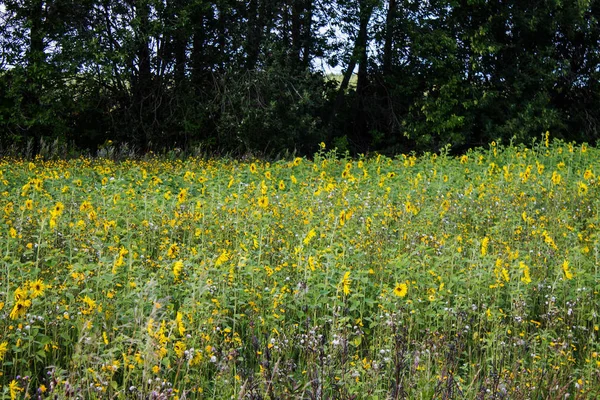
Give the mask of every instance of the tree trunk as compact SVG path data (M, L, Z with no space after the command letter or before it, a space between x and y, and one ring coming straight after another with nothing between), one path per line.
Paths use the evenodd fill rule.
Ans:
M45 59L44 51L45 47L44 42L43 21L43 9L44 3L42 0L32 1L32 7L29 16L29 22L31 27L30 32L30 42L28 58L28 65L33 66L43 62Z
M187 47L187 38L185 34L182 30L182 28L178 28L175 33L174 42L175 72L174 76L175 82L175 86L178 90L183 87L185 83L185 69L187 61L186 49Z
M306 0L306 4L304 22L304 29L302 62L302 67L304 70L308 70L310 66L310 56L312 44L312 27L313 7L312 0Z
M367 55L368 33L368 26L373 10L373 6L365 4L367 0L361 0L360 5L360 17L359 32L356 38L351 58L349 63L346 69L338 91L331 115L331 124L342 106L345 94L357 63L359 63L359 72L357 86L357 100L356 104L358 113L362 112L363 102L359 99L366 85L367 75L367 65L368 59ZM353 139L362 136L362 134L358 134L356 126L353 132ZM358 114L355 118L355 126L358 116Z
M393 49L394 29L396 22L397 11L397 7L396 0L389 0L388 13L387 11L386 20L385 37L383 57L383 64L382 69L385 76L389 75L392 69L393 61Z
M353 130L353 139L355 147L361 152L366 151L369 143L367 122L364 104L364 100L368 83L368 26L373 10L373 5L365 4L369 0L364 0L360 2L361 4L361 15L360 20L359 33L356 46L358 62L359 66L357 79L356 102L355 120Z
M150 10L147 0L135 0L135 15L139 25L136 35L137 77L134 73L132 85L133 99L133 109L135 113L132 118L137 121L137 127L134 140L140 145L144 147L148 146L152 140L152 124L154 120L152 113L152 102L151 98L152 90L152 80L151 63L149 43L149 18Z
M204 30L205 16L199 11L194 17L193 23L194 27L192 40L191 63L191 78L193 87L198 95L205 70L205 62L204 51L205 37Z
M28 16L30 27L30 41L27 56L26 84L24 90L22 104L23 113L26 117L27 135L33 139L34 153L39 151L40 140L44 134L43 121L40 120L41 109L40 102L41 83L44 78L42 67L45 61L45 49L44 40L45 36L43 23L44 3L42 0L32 1Z
M301 28L302 0L292 0L291 29L291 37L292 41L291 50L291 54L288 54L288 59L293 69L297 69L300 63L300 52L302 47L301 38Z
M136 14L139 19L139 31L137 35L137 39L138 45L137 49L138 65L138 83L141 89L147 89L151 81L151 65L150 52L148 40L149 30L149 7L146 0L136 0Z
M259 10L258 0L250 0L248 8L248 28L246 42L246 70L254 70L257 64L260 52L260 48L262 39L262 25Z

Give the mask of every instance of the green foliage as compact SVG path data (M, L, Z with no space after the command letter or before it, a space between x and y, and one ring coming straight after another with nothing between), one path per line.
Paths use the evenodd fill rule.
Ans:
M311 161L304 158L276 161L148 157L142 160L79 157L70 161L14 158L0 160L0 231L3 238L0 274L0 395L4 397L83 397L91 399L167 396L183 398L410 398L493 397L540 398L600 397L598 265L600 216L599 149L544 137L531 147L491 144L453 158L446 149L439 154L360 157L355 159L322 145ZM101 155L115 155L114 143L106 142Z
M516 0L501 2L440 0L424 2L410 0L317 2L313 0L183 1L62 0L6 1L0 18L0 140L2 148L27 148L27 143L34 143L32 152L40 152L40 139L96 150L108 139L127 144L138 151L184 149L199 145L216 152L233 153L255 152L273 154L295 151L309 155L321 139L331 144L347 139L346 149L356 154L379 150L389 154L410 150L436 151L449 144L458 152L499 138L524 143L548 129L562 139L593 142L599 139L600 114L600 32L598 3L590 1ZM323 62L341 68L338 87L319 70Z

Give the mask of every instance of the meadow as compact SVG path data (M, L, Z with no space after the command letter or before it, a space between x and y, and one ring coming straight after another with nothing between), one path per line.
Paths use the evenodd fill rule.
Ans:
M555 399L600 397L599 290L599 149L549 139L547 135L529 147L492 144L459 156L440 154L359 157L354 159L323 148L311 158L276 161L152 157L117 162L109 159L37 160L0 159L1 266L0 280L0 398L163 399L336 399L452 399Z

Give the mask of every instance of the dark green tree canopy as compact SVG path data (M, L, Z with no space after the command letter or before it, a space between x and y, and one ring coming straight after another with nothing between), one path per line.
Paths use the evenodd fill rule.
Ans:
M370 0L324 2L309 0L1 0L0 5L0 146L38 149L42 142L55 141L93 150L106 141L125 143L140 151L199 145L217 152L311 153L321 141L355 152L424 150L435 151L449 144L457 151L496 140L527 142L547 131L563 139L593 142L599 140L600 110L600 3L596 1L554 0L510 1L462 0L458 1ZM321 65L335 67L335 73L326 73Z

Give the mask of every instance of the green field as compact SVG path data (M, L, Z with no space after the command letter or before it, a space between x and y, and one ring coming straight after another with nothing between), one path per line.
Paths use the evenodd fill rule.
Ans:
M311 160L300 158L279 162L156 158L122 162L83 158L65 161L0 160L1 251L0 288L0 398L198 398L219 399L484 398L537 399L594 398L600 396L599 294L599 149L547 139L529 148L492 145L457 157L430 154L348 159L324 148Z

